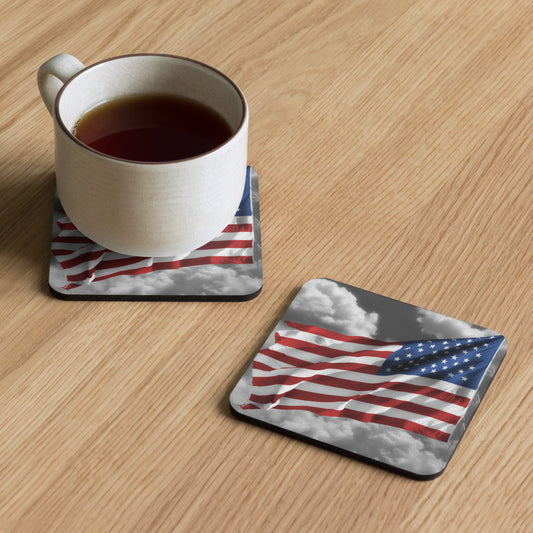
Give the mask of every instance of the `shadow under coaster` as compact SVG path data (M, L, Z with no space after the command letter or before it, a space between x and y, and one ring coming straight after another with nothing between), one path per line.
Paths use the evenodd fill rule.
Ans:
M258 181L257 171L248 166L244 192L239 208L234 218L221 234L212 241L183 257L136 257L115 253L98 245L77 230L64 212L56 191L53 221L49 274L49 285L52 292L58 298L72 300L143 300L176 301L247 301L259 295L263 284Z

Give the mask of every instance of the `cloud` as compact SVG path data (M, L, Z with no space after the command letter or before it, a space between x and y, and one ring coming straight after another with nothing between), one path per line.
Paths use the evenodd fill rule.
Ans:
M259 289L261 285L261 280L257 274L257 266L253 265L246 269L248 265L226 266L209 265L201 268L185 268L175 272L173 276L174 283L187 288L188 291L192 291L196 294L249 294Z
M257 265L229 265L225 266L211 265L205 265L198 267L188 267L177 270L170 270L158 271L136 276L130 275L118 276L105 280L91 283L90 285L71 290L71 294L93 294L126 295L130 294L141 295L163 295L168 294L209 295L213 294L222 295L244 295L252 293L260 288L262 280L257 271Z
M424 309L419 309L418 314L417 321L423 333L436 336L438 338L456 338L477 337L494 334L493 330L483 329L472 325L472 324Z
M372 423L365 423L342 418L319 416L313 413L304 411L287 411L274 409L245 410L243 413L247 415L292 432L348 451L419 475L433 475L443 471L450 451L447 444L417 435L400 429ZM244 397L245 387L239 390L239 396ZM233 405L235 399L232 394Z
M358 452L368 457L420 475L433 475L439 473L445 467L448 455L448 446L443 443L426 438L395 428L384 428L376 424L368 423L365 427L361 424L355 437L359 443Z
M349 334L356 332L360 335L374 336L376 332L379 317L377 313L369 313L359 306L356 296L344 287L337 283L326 279L314 279L304 285L294 300L290 308L291 314L300 315L302 322L306 316L312 319L315 325L328 326L336 331Z

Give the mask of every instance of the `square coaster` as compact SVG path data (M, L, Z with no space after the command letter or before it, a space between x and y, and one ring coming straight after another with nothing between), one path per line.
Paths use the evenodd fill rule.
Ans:
M251 421L417 479L430 479L442 474L507 351L506 339L494 331L328 279L314 279L304 285L272 332L230 395L230 405L235 414Z
M177 300L240 301L252 299L261 292L263 282L260 225L258 179L256 170L248 166L242 201L234 218L217 238L184 257L149 258L128 256L112 252L95 243L76 229L63 210L56 191L53 222L49 276L49 285L53 294L61 299L84 300Z

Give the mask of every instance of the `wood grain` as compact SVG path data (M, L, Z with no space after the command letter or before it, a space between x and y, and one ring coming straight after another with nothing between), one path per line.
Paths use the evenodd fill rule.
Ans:
M531 364L533 109L533 8L530 1L386 0L269 2L226 0L200 2L60 1L27 0L2 5L0 111L0 252L2 305L0 309L0 531L530 531L533 527L530 441L533 373ZM117 54L148 51L185 55L212 64L234 78L247 95L251 111L249 156L260 177L264 288L259 298L245 303L67 302L54 299L46 289L54 184L52 123L39 97L34 74L42 62L59 52L69 52L88 64ZM443 476L431 482L413 481L233 419L228 409L228 394L301 285L314 277L328 277L497 330L508 338L509 353Z

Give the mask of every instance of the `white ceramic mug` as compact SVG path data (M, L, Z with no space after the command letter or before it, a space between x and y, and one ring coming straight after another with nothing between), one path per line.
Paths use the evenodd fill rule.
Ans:
M54 118L56 179L60 200L69 218L80 231L99 244L114 251L128 255L161 257L183 255L203 245L218 235L230 221L237 210L244 189L247 161L248 109L244 95L228 77L209 66L190 59L162 54L138 54L111 58L87 67L71 55L59 54L43 64L38 71L38 84L44 103ZM83 114L102 102L125 96L143 94L171 94L193 99L218 112L229 124L233 133L228 140L210 152L182 160L156 163L132 161L105 155L85 145L73 135L74 127Z

